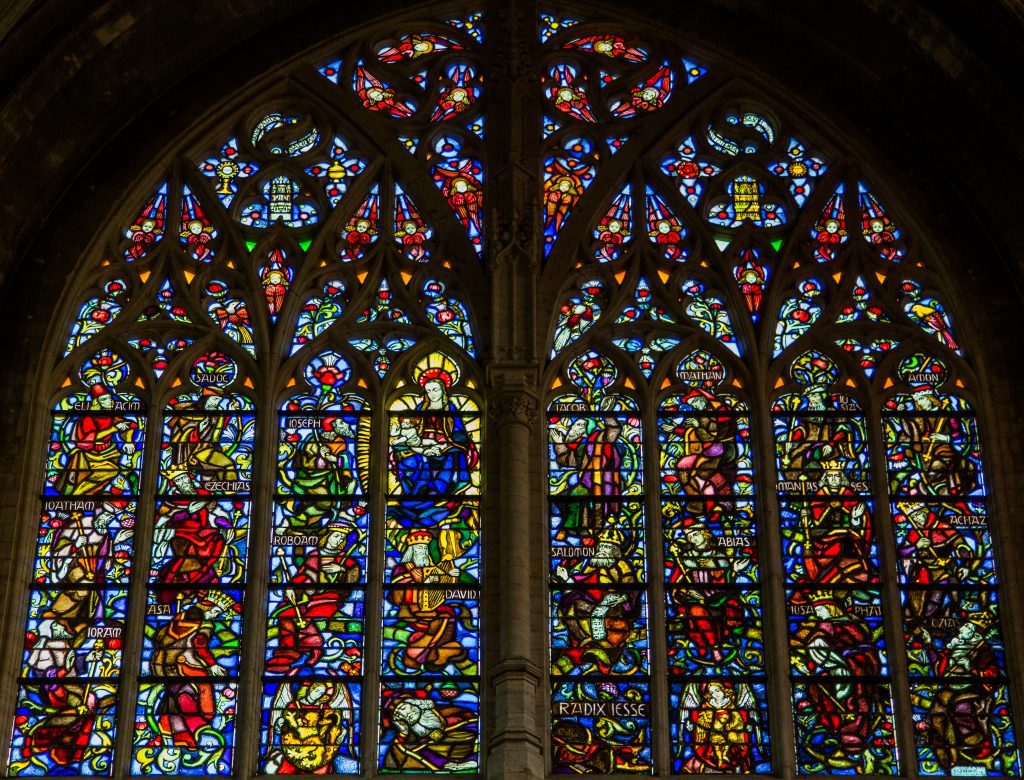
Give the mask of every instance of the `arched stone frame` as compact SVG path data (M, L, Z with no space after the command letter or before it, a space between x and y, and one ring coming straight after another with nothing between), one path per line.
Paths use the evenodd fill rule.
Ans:
M753 30L749 28L743 28L740 25L740 30L750 30L750 37L743 42L751 45L754 41L755 34ZM714 18L716 13L722 13L718 10L713 10L701 9L701 13L711 14L710 16L706 15L705 18ZM1012 460L1009 458L1002 459L1002 461L997 468L1004 468L1004 464L1009 464ZM929 213L933 213L934 210L929 211L927 208L928 204L926 204L925 209L914 212L920 214ZM58 245L53 254L54 257L59 257L61 250ZM910 188L906 188L907 190L908 197L914 198L914 192L910 191ZM966 243L969 245L976 240L976 234ZM757 46L755 45L747 49L752 51L757 50ZM824 93L824 90L819 90L814 93L819 95ZM1012 366L1008 366L1006 371L1013 371ZM993 384L998 384L998 381L993 378ZM862 116L867 116L867 112L862 112ZM743 34L737 31L736 35L740 36ZM966 250L971 249L970 245L965 247ZM1008 501L1010 500L998 499L996 501ZM40 241L46 241L46 239L40 239ZM836 116L843 116L842 111L841 114ZM995 435L993 434L984 434L987 435ZM680 28L684 27L680 24ZM766 57L764 61L768 61ZM949 234L953 234L951 230ZM60 237L62 237L62 232Z
M450 763L463 769L479 766L480 617L479 544L471 545L472 571L451 598L468 600L453 613L469 649L459 655L447 646L433 658L402 646L411 639L401 625L415 619L415 613L384 616L392 635L373 626L382 603L407 593L383 582L386 543L402 548L401 499L423 477L415 470L385 489L382 479L392 471L400 475L408 456L397 455L399 419L440 426L415 458L440 460L453 443L439 439L453 424L465 454L458 489L449 484L444 499L451 504L465 490L473 494L462 531L475 537L479 523L481 488L479 456L483 423L475 358L487 347L486 282L472 238L457 224L431 229L430 222L455 218L429 176L385 127L369 135L331 105L348 92L322 98L303 96L332 86L306 61L291 77L270 76L256 104L240 104L234 116L214 118L214 138L171 160L142 201L125 205L129 228L100 230L83 272L100 274L81 313L72 312L72 336L65 349L68 365L110 339L154 373L135 379L140 388L155 382L161 399L192 379L183 361L194 359L201 344L234 354L230 386L241 383L261 414L259 441L247 442L247 471L211 466L224 459L215 442L203 443L202 421L213 420L205 405L220 388L216 375L192 388L201 416L189 427L190 414L168 416L172 425L149 442L146 489L150 493L159 466L158 493L162 494L159 536L145 515L139 515L140 562L152 540L151 588L144 573L134 576L131 615L121 615L132 627L155 621L146 641L165 633L164 615L172 631L183 631L174 599L195 591L195 613L234 615L223 627L211 616L210 657L194 658L185 675L215 675L211 682L188 683L173 680L175 661L144 654L139 685L148 709L140 709L133 728L126 703L114 718L119 726L115 742L87 771L110 772L112 754L116 772L140 771L225 773L231 766L280 770L283 758L272 727L231 706L236 697L257 701L265 696L264 709L282 711L303 692L277 683L287 665L313 661L314 678L328 670L315 662L323 654L302 631L316 620L306 615L332 607L342 621L363 626L331 638L362 652L376 646L366 681L377 692L383 655L388 657L393 679L382 687L389 688L390 714L408 694L399 688L438 688L434 699L449 710L464 705L466 739L453 748ZM362 589L273 589L280 581L267 573L269 530L278 518L308 520L308 511L293 512L289 502L325 492L338 502L365 495L362 509L379 517L362 530L362 546L370 538L373 548L351 572ZM354 718L348 705L331 709L352 744L336 770L350 772L377 766L378 722L396 736L377 706L359 706ZM199 555L199 544L212 548L213 528L207 528L207 509L243 548L249 538L255 552L246 589L244 555L237 566L176 560L166 537ZM312 407L289 416L279 397L302 389L321 396L345 375L371 411L327 414L311 396ZM417 411L433 381L450 389L461 413ZM221 491L226 479L244 494L242 503L226 513L193 496ZM326 462L314 473L299 464L303 442L322 445L328 438L342 449L312 459ZM199 746L188 734L189 717L175 718L174 706L199 708L208 732ZM440 148L439 136L460 132L457 128L434 128L420 121L421 158ZM475 38L439 21L431 24L462 42L458 61L473 61ZM239 578L236 589L250 590L245 605L220 581L229 567ZM173 502L177 484L171 476L188 478L192 502ZM465 696L448 697L444 686L468 674ZM239 667L238 650L225 651L232 634L246 645L245 666ZM420 503L430 500L440 476L417 488ZM312 355L329 352L309 377L302 374ZM129 694L137 665L129 661L121 678ZM361 464L332 471L329 463L336 455ZM138 655L142 633L136 629L126 656ZM403 385L409 398L391 412L390 404ZM369 47L395 33L386 27L363 45ZM265 685L259 683L262 646L267 645ZM407 219L423 241L405 241ZM356 745L354 720L363 721L363 744ZM111 726L96 726L96 739L109 740ZM381 746L379 761L390 766L397 760ZM467 550L446 539L457 559ZM309 587L310 571L292 566ZM389 155L407 168L403 173L391 167ZM93 344L91 337L111 326L115 328ZM259 519L249 534L250 507ZM480 145L469 130L462 143ZM430 513L418 504L404 514ZM248 430L258 425L250 414L244 423ZM121 265L121 280L106 267ZM343 420L325 433L321 424ZM371 581L366 580L366 559L371 560ZM468 151L479 167L481 151ZM276 615L267 629L264 614ZM348 702L358 687L348 685ZM208 583L215 591L195 589ZM254 459L259 471L249 474Z
M708 141L711 140L711 128L718 130L726 125L716 124L727 110L733 110L736 117L735 124L739 125L739 112L749 110L771 117L771 121L779 132L788 138L791 133L807 144L806 149L799 149L799 158L804 159L808 156L815 156L824 147L818 146L796 128L797 123L789 126L790 130L780 129L786 125L785 120L780 122L774 117L773 110L782 113L781 102L772 102L772 108L756 108L765 105L765 90L754 95L745 89L744 79L737 79L730 84L704 87L709 91L714 90L713 95L710 99L711 105L700 107L700 100L708 93L700 93L698 80L696 93L685 93L693 96L693 103L685 103L684 111L691 115L681 120L682 113L677 104L675 117L671 119L664 116L657 118L652 117L646 121L659 127L660 132L651 131L651 137L660 137L660 145L648 142L650 151L643 174L638 173L640 166L635 145L642 142L633 140L633 148L627 140L621 151L611 150L614 156L602 155L605 170L600 172L594 178L592 170L582 166L583 178L576 181L576 189L573 194L579 190L583 191L572 207L586 214L582 219L573 220L570 215L566 220L566 225L555 240L552 249L550 236L545 236L545 254L550 253L548 257L549 264L545 269L546 278L552 279L552 284L542 284L542 289L547 291L547 296L556 312L555 317L557 323L556 338L561 338L551 353L553 362L558 364L587 348L599 343L603 343L613 335L619 335L627 329L622 313L617 320L610 319L623 311L621 302L628 292L628 288L635 280L636 268L641 261L642 251L640 244L647 245L643 237L644 227L641 208L637 203L640 199L639 193L646 180L659 186L663 194L665 186L659 174L655 172L658 164L667 150L664 144L674 144L688 137L699 138L707 127ZM926 344L921 338L935 337L948 349L951 357L953 352L960 354L962 345L955 341L950 333L943 314L937 313L929 307L935 306L935 299L928 296L926 291L922 293L921 287L935 290L946 285L939 281L934 266L931 271L922 271L912 266L922 267L926 264L914 259L926 256L928 250L920 245L908 250L901 240L879 244L872 244L869 240L867 246L876 247L883 259L890 262L914 261L895 271L897 279L892 278L888 269L872 269L877 279L872 279L870 284L875 286L886 282L885 295L890 302L886 305L890 307L897 304L893 321L899 323L891 326L869 325L853 332L847 327L845 334L841 327L833 338L846 337L846 341L828 346L827 351L835 352L836 347L841 346L846 350L857 350L862 364L869 378L874 374L876 365L881 359L881 368L892 374L894 357L878 357L889 350L896 351L899 344L896 337L918 348L925 348ZM813 269L815 260L827 264L835 257L831 250L823 249L828 245L816 238L817 230L821 230L831 203L826 201L826 197L835 187L840 194L845 190L846 208L846 225L850 230L850 236L856 236L853 241L859 241L861 225L853 222L861 223L860 211L864 212L863 220L864 240L868 239L867 231L869 218L881 217L884 225L879 221L879 229L898 233L899 229L894 227L882 213L882 208L876 199L877 195L872 195L862 182L871 176L861 162L860 166L844 161L844 156L832 151L830 171L821 171L820 178L807 177L807 181L814 185L817 195L808 200L806 208L798 220L795 228L788 232L784 245L779 252L779 260L778 264L766 263L769 276L775 275L776 285L792 284L794 281L799 282L804 275L811 276L812 272L806 268L809 262ZM753 390L755 394L765 392L779 372L783 371L782 363L793 358L797 354L792 349L807 349L813 337L809 336L792 348L792 338L787 343L788 351L781 348L772 349L773 332L771 327L766 327L762 324L756 344L752 339L754 332L748 329L749 321L738 304L736 286L722 281L726 268L719 263L711 262L718 272L718 293L723 294L728 302L725 307L733 321L730 329L735 326L735 332L744 354L745 361L751 368L753 375ZM713 248L713 243L717 243L725 258L732 264L743 261L741 255L745 243L754 240L757 231L747 228L740 228L731 232L719 230L723 235L721 239L716 234L712 243L711 236L717 229L713 226L705 225L703 230L697 230L697 242L702 245L701 254L692 255L687 261L698 277L703 273L692 264L694 258L706 257L710 254L719 255ZM610 255L605 251L599 250L595 258L594 250L599 248L603 238L598 238L609 218L629 190L623 188L624 181L633 193L633 219L631 228L627 221L626 227L633 230L632 247L628 235L623 243L614 245L623 248L614 250ZM785 634L780 625L780 606L778 599L781 593L770 593L780 572L772 570L772 562L767 563L769 586L768 604L775 602L775 614L766 611L765 620L769 644L775 646L773 666L776 676L780 673L780 658L784 660L787 655ZM630 758L621 758L618 753L634 755L626 745L634 735L629 729L634 726L638 727L639 720L623 721L622 742L613 737L607 741L595 736L586 734L576 737L584 740L599 755L609 751L616 756L615 761L622 760L622 771L629 771ZM560 149L557 140L562 137L574 138L576 134L588 136L593 125L587 124L594 121L590 114L580 115L578 111L571 113L571 109L563 108L572 118L561 123L555 120L554 125L568 126L568 130L556 130L544 148L552 150ZM850 297L852 288L865 286L861 276L868 274L866 270L859 270L865 267L858 264L853 266L852 270L844 264L841 269L834 266L818 266L819 276L831 274L837 284L842 280L842 294ZM907 752L913 743L909 722L910 707L905 703L899 703L898 699L906 694L900 694L897 698L897 712L895 729L899 732L902 746L900 760L901 771L915 771L905 767L915 762ZM582 15L583 21L579 23L563 22L553 36L560 46L573 36L584 35L594 31L586 22L586 16ZM895 566L892 556L891 529L875 530L883 540L882 564L885 582L892 583L892 571ZM777 728L776 732L784 735L782 739L775 739L775 746L781 744L781 757L776 754L775 761L781 760L786 767L792 759L790 752L791 737L787 725L778 723L779 714L775 714L772 719ZM762 521L762 529L768 528L767 534L762 530L762 544L766 543L769 549L774 548L778 541L778 532L774 530L776 508L771 506L774 502L769 498L768 518ZM850 336L858 338L866 345L864 333L871 330L875 327L875 337L888 333L883 339L890 339L874 350L875 354L870 354L870 350L858 349L856 345L849 341ZM750 174L763 182L765 176L753 167L745 169L736 162L731 167L727 167L728 177L725 173L716 181L717 170L712 176L712 180L721 189L725 183L721 180L740 174ZM605 151L598 140L592 136L593 140L581 144L571 140L577 150L582 148L584 165L595 165L599 156L595 151L599 148ZM553 750L559 753L570 754L574 752L573 747L566 742L567 727L559 721L557 726L558 734L552 733ZM760 465L757 469L761 474L758 480L760 485L765 486L766 475L776 471L775 465L763 461L768 454L764 447L756 447L757 454L755 461L760 459ZM774 290L765 294L767 305L761 311L761 316L771 318L781 299L782 291L778 285ZM831 295L821 297L829 306L828 315L833 319L840 314L839 322L852 321L857 318L848 316L844 320L836 299L840 291L831 289ZM873 465L871 469L879 483L873 488L874 494L880 498L883 491L881 487L886 478L879 468L878 454L871 454L871 461ZM552 392L562 391L561 372L550 365L545 375L545 383L551 381ZM855 381L851 372L859 370L848 359L844 359L843 379L850 386L861 385L860 381ZM780 692L783 686L777 680L771 687L771 698L777 707L790 710L789 702L779 700ZM815 220L814 215L807 212L823 208L825 213L817 221L823 224L811 228L811 243L800 238ZM848 258L857 254L862 254L869 258L875 255L870 251L866 251L865 244L861 243L847 251ZM890 617L887 631L888 635L897 639L889 639L890 644L895 641L894 647L899 647L899 629L893 625ZM835 330L828 327L827 321L823 319L822 323L811 329L811 333L820 334L819 338ZM564 70L553 72L553 76L561 77L563 83L571 84L579 69L579 65L567 77ZM556 453L549 457L552 480L561 479L561 468L555 464ZM753 415L755 419L754 430L760 430L766 441L770 441L771 436L757 420L761 413L755 409ZM675 284L677 275L671 263L664 267L666 272L661 275L662 281L667 283L670 274ZM713 201L714 193L707 193L700 200L700 207L705 213L709 208L709 203ZM915 722L919 735L926 727L925 716L915 713ZM812 248L818 240L820 258L812 258L809 249L798 248L801 243ZM560 649L565 643L558 630L553 629L552 640ZM930 326L921 322L921 315L927 309L934 318L934 323ZM652 657L652 672L654 681L658 679L657 669L659 664L658 656L655 652ZM567 56L561 49L556 53L553 49L549 49L549 57L554 61L563 59ZM773 238L782 236L783 232L772 233L768 231L768 236L762 239L762 251L767 248L768 241ZM890 583L887 588L889 594L887 598L891 610L895 612L895 603L892 587ZM654 612L648 618L653 632L658 621L656 609L652 603L651 608ZM884 449L876 435L871 434L871 449L876 450ZM590 101L601 100L597 96L598 88L593 80L590 83L591 92ZM890 747L889 765L887 771L894 771L896 756ZM650 128L643 128L636 131L633 138L648 140L643 131ZM648 519L648 533L656 533L657 522ZM895 663L896 669L893 673L898 677L905 674L900 668L902 664L898 659ZM921 277L919 281L911 283L902 280L904 276L913 277L915 273ZM922 330L907 329L910 320L902 314L908 315ZM557 294L552 295L560 274L564 281ZM588 724L582 721L572 726L577 732L585 729ZM551 104L556 101L553 93L546 107L556 118L558 114L551 110ZM883 506L881 513L881 522L887 523L888 509ZM552 583L552 593L560 592L561 586L553 578ZM652 633L649 637L649 645L644 646L644 650L656 643L656 636ZM563 436L565 432L560 429L552 431L553 442L557 440L556 434ZM664 707L664 702L656 701L654 705L655 709L651 717L656 718L656 707ZM873 396L869 396L864 399L876 407L877 399ZM769 197L762 186L761 193L762 205ZM553 408L549 413L551 421L556 421L557 413ZM620 260L621 253L632 258L632 262ZM674 121L679 123L666 132L666 125ZM722 163L724 157L711 155L715 162ZM575 745L575 749L582 751L580 755L589 754L583 747ZM763 163L769 161L763 157L757 157L758 162L763 168ZM582 324L572 325L570 320L575 316ZM628 370L628 365L617 361L621 370ZM793 212L799 209L790 210L788 221L794 221ZM735 228L743 223L737 218L731 227ZM667 293L670 299L674 297L674 289L668 289ZM552 652L556 657L560 657L560 653L553 645ZM668 729L663 726L661 740L666 740L665 733ZM700 161L699 152L688 157ZM596 763L589 771L601 772ZM679 253L674 250L669 259L676 259ZM637 632L643 619L643 616L637 618ZM892 377L886 377L887 387L891 386ZM910 346L904 346L899 352L903 355ZM869 427L874 429L878 423L871 420ZM748 307L752 309L754 305L748 295ZM558 711L565 716L569 711L564 708ZM866 445L868 437L866 428L863 434ZM650 437L651 433L650 429L645 429L645 436ZM722 331L716 327L714 333L720 336ZM668 114L672 113L671 106L663 111ZM615 696L609 692L609 701L615 700ZM827 153L821 152L821 158L828 159ZM739 265L736 265L737 278L739 282ZM611 280L612 274L616 278L618 285ZM668 174L668 169L662 164L662 170ZM803 759L804 766L809 759L805 755ZM909 234L905 231L902 235L905 240ZM780 101L785 100L779 96L772 96ZM688 227L693 224L681 219ZM780 250L780 246L773 244L775 250ZM551 151L550 154L560 154L560 151ZM709 143L704 143L703 147L706 151ZM924 302L926 306L918 306L918 302ZM964 387L962 379L957 387ZM562 766L556 759L555 767ZM827 279L830 289L833 281ZM608 353L604 350L598 349L603 355ZM626 45L633 45L631 38ZM681 191L684 183L680 182L679 187ZM609 583L608 587L614 590L614 586ZM628 153L632 147L633 157ZM553 717L558 721L558 712ZM662 295L667 291L660 288ZM708 283L715 283L708 277ZM550 348L550 341L544 348ZM773 353L777 361L773 363ZM865 422L871 417L869 412ZM552 426L557 426L558 422L553 422ZM614 134L614 130L609 128L610 133ZM639 155L645 154L642 148ZM603 313L604 319L598 322ZM755 147L758 139L754 137ZM711 331L710 326L703 329ZM878 630L882 626L879 620ZM812 768L805 771L817 771ZM552 676L553 685L556 677ZM732 338L734 345L737 339ZM772 626L773 620L775 624L773 631ZM689 185L693 180L685 182ZM806 198L806 190L802 194ZM853 216L855 207L857 214ZM554 667L551 675L555 675ZM933 764L932 772L936 771ZM693 108L695 102L698 108ZM793 190L794 196L798 190ZM589 724L592 729L595 724ZM790 208L793 203L789 200ZM739 210L737 197L737 211ZM559 608L560 613L565 611ZM795 141L789 145L795 145ZM885 197L879 199L885 201Z

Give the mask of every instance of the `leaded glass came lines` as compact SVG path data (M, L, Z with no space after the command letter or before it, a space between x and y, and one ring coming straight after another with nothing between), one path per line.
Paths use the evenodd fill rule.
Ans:
M1020 776L1005 616L1016 613L997 571L999 527L980 411L984 388L966 316L922 226L870 161L849 153L824 119L800 117L793 100L765 106L760 75L731 71L690 38L546 8L514 37L475 8L346 32L267 77L276 81L189 148L167 149L91 245L41 368L38 486L29 511L34 543L8 763L9 776L501 774L507 745L522 743L554 774Z

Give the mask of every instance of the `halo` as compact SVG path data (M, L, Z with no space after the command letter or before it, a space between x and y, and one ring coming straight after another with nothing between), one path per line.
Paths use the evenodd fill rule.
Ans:
M449 389L458 382L460 374L457 363L447 355L441 352L433 352L415 364L413 371L413 379L421 388L429 381L434 380L439 381L445 385L446 389Z

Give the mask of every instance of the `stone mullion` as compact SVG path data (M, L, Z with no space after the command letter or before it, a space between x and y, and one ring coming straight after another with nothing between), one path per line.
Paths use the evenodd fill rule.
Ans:
M1010 721L1019 747L1024 728L1024 622L1020 619L1024 596L1021 592L1024 581L1020 567L1013 566L1018 551L1014 546L1014 522L1011 518L1011 501L1017 488L1006 476L1009 465L1013 460L1009 449L1001 450L993 433L1002 421L993 413L997 408L993 395L996 382L979 364L977 377L968 379L968 386L977 393L981 391L981 397L958 393L972 404L982 455L982 472L988 481L983 501L989 529L995 570L994 591L999 599L1000 611L999 624L1005 646L1004 665L1010 708ZM980 364L985 358L976 351L971 357ZM987 379L989 392L985 392L980 377ZM964 377L964 367L960 364L955 371ZM1024 541L1024 534L1016 535Z
M489 652L487 657L495 662L489 675L494 723L484 765L489 778L540 777L546 772L543 758L544 728L537 720L538 696L546 702L542 682L543 652L536 654L534 638L545 635L547 609L538 609L537 588L533 586L538 562L536 530L546 528L538 522L536 479L531 463L534 450L531 444L537 412L537 401L525 387L511 389L497 389L490 402L492 428L491 474L498 473L497 502L488 502L497 515L483 525L498 526L498 532L484 537L493 548L496 536L501 542L500 553L488 556L498 569L496 577L487 576L488 583L499 586L496 604L497 620L491 619L489 625L500 626L500 632L490 631L490 636L499 636L497 653ZM503 380L492 377L491 388Z
M385 544L384 530L386 521L389 479L388 463L390 442L390 417L386 395L371 396L371 430L375 433L371 440L370 463L379 465L373 472L366 487L369 494L364 497L370 516L366 538L367 552L364 570L364 613L361 697L359 755L363 776L378 776L379 763L381 684L384 596Z
M648 393L649 404L643 413L643 426L645 439L643 443L646 521L644 531L646 536L647 618L650 686L649 703L652 757L655 775L665 777L672 776L671 709L669 705L670 681L667 665L667 610L664 556L664 527L662 517L662 506L660 456L657 396L652 392Z
M117 685L118 693L114 758L112 777L130 777L133 754L134 726L138 699L139 681L148 596L149 572L152 554L151 548L156 514L156 489L159 470L165 411L154 402L145 415L146 428L142 470L136 506L135 527L131 576L128 587L128 603L120 675Z
M758 383L752 390L753 406L750 412L753 458L755 473L755 507L758 531L758 557L761 569L762 617L766 656L765 664L771 763L776 776L788 780L796 776L795 731L790 674L785 577L781 539L781 516L776 484L775 444L770 393Z
M13 563L8 573L9 581L22 589L19 593L8 599L5 631L0 632L0 637L7 640L7 647L17 647L24 641L27 624L35 559L38 549L38 533L44 499L42 495L43 490L44 472L39 459L31 462L25 484L39 486L37 491L22 497L16 516L20 521L8 543L14 550ZM5 724L0 734L0 765L5 771L11 760L11 751L12 730L5 725L12 723L17 709L17 697L21 687L20 674L21 656L14 653L6 653L0 662L0 672L5 680L15 680L11 685L12 695L8 695L0 704L0 723ZM33 422L29 429L50 431L37 422L38 414L32 414ZM47 437L46 444L25 448L34 455L50 443ZM41 416L49 422L52 413L47 409Z
M485 256L491 275L491 334L487 378L489 426L487 455L487 513L483 518L484 562L497 571L488 571L485 622L489 625L484 695L491 699L486 708L491 729L482 748L485 773L490 778L533 778L545 775L546 718L538 719L537 712L547 712L549 697L543 684L547 644L535 641L547 633L547 607L539 609L544 591L538 584L539 563L547 556L547 527L541 502L536 387L539 368L536 339L536 276L541 251L537 210L539 185L537 165L540 141L540 114L536 98L539 82L536 76L538 7L535 0L490 0L486 5L487 35L504 43L488 50L487 201Z
M874 530L879 543L881 594L884 634L886 638L896 755L901 776L915 778L919 776L912 716L907 658L903 630L901 596L897 577L898 553L891 512L887 466L887 455L883 425L877 410L881 404L875 404L868 412L867 428L872 480L872 493L876 497L872 515Z
M539 84L535 71L537 56L536 28L538 12L535 0L513 0L507 3L494 0L488 8L489 29L508 43L501 51L489 51L491 74L489 101L493 113L505 112L504 121L492 121L489 126L487 153L487 198L492 207L488 214L485 254L492 276L492 354L495 360L536 363L538 351L536 320L536 278L541 259L539 200L540 111L536 98Z
M251 777L258 773L260 730L262 707L262 686L268 614L268 593L270 540L273 512L273 499L276 487L277 451L279 417L273 401L274 388L261 381L263 391L259 397L256 421L257 426L249 520L242 627L235 730L234 776Z

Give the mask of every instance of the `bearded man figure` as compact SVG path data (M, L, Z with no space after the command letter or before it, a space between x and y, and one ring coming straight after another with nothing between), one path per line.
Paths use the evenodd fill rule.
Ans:
M403 672L442 672L451 664L468 674L475 665L466 647L461 644L460 626L472 631L472 616L464 604L446 602L444 589L430 586L456 583L460 573L449 555L445 555L439 563L435 561L430 548L433 535L427 530L412 530L398 543L406 546L401 562L393 568L391 583L394 587L387 595L388 601L395 607L393 614L395 619L385 626L386 637L398 641L399 645L389 656L388 663Z
M469 709L453 704L437 704L429 698L399 692L391 701L385 704L384 724L395 731L384 757L383 769L407 772L462 771L477 769L477 714Z
M607 674L619 664L634 666L637 661L630 646L638 637L638 622L642 615L641 591L628 587L639 582L636 571L623 552L627 539L622 531L612 528L598 536L595 555L582 559L571 571L562 566L557 567L555 574L567 587L560 598L559 617L567 631L567 646L558 648L558 654L553 660L553 666L565 673L590 665L599 673Z

